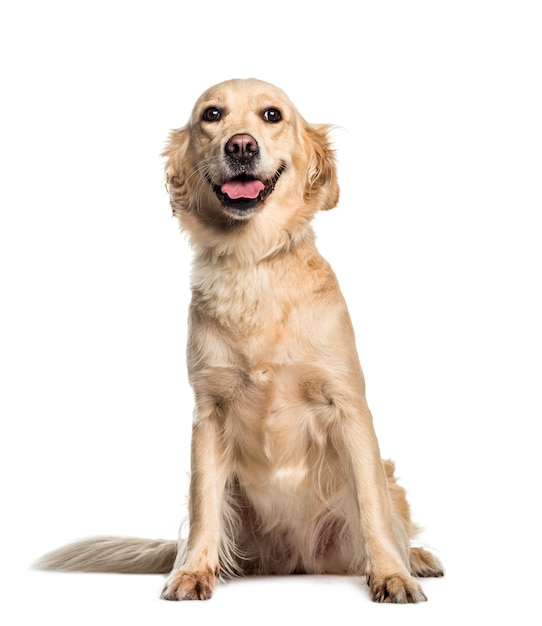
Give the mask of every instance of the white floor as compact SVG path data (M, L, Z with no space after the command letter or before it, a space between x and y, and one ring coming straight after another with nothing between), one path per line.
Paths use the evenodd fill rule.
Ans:
M331 577L290 577L243 579L219 586L210 601L174 603L158 600L162 579L158 576L133 576L78 574L55 574L39 572L19 572L13 582L7 607L3 599L2 612L6 611L8 619L5 624L30 624L53 623L59 626L70 625L122 624L141 625L215 624L219 621L229 624L299 624L339 624L344 625L364 623L419 625L456 622L477 623L497 617L515 619L522 623L520 617L529 615L530 607L506 600L506 591L494 580L495 588L489 589L482 583L471 587L475 575L451 571L446 578L425 581L424 586L430 601L415 606L377 605L369 600L366 586L360 579Z

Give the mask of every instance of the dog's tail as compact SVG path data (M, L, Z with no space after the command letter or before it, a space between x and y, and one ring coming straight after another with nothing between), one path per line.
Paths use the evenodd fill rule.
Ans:
M177 552L177 541L171 540L157 540L122 537L103 536L90 538L77 541L55 550L41 557L34 565L35 569L69 571L143 574L168 573L172 570Z

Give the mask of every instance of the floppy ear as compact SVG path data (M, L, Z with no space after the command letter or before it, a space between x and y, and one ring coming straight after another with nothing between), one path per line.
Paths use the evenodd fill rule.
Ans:
M305 124L302 133L302 138L308 158L307 167L307 180L304 197L308 202L318 192L322 192L322 210L327 210L336 206L339 198L339 189L334 151L331 147L329 137L330 125L317 125Z
M188 166L187 168L188 157L187 152L189 135L187 127L171 131L168 142L161 156L166 158L165 168L166 182L173 214L175 214L180 210L188 208L189 193L186 187L188 176Z

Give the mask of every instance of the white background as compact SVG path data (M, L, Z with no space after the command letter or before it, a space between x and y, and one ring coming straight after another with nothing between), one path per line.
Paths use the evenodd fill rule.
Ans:
M286 2L58 1L3 2L0 18L1 74L1 167L0 171L2 560L0 612L3 623L108 624L277 623L486 623L499 616L531 625L539 618L540 511L541 325L542 23L537 1ZM423 582L430 602L406 607L373 605L362 580L300 577L244 580L220 586L209 603L160 602L161 576L72 575L35 572L28 567L39 554L77 537L104 533L174 538L185 510L192 397L186 382L184 351L190 251L169 211L159 156L170 129L185 124L195 98L207 87L226 78L251 76L282 86L308 121L334 123L342 193L339 207L316 220L320 249L335 268L350 306L383 455L394 458L417 519L425 526L424 542L435 548L447 568L446 578Z

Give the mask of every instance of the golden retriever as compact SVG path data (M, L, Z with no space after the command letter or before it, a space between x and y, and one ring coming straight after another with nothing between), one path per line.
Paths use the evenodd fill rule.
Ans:
M170 572L161 596L167 600L208 599L219 577L299 573L365 575L373 601L409 603L427 599L415 577L443 575L441 564L432 554L409 543L418 530L412 522L404 491L395 481L393 463L381 460L348 311L331 267L317 252L311 221L316 212L333 208L338 203L339 191L329 126L308 124L281 90L267 83L250 79L228 81L210 88L197 101L187 126L172 132L165 152L167 183L172 209L190 238L194 251L187 359L195 400L193 426L188 538L177 542L107 537L84 540L47 554L38 565L50 569L132 572Z

